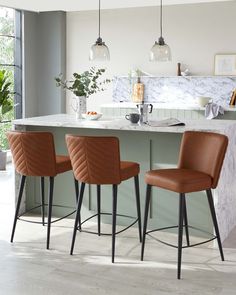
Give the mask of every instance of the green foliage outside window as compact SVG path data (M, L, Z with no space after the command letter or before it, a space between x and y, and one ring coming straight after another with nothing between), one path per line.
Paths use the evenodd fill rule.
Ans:
M5 81L5 87L8 82L8 89L5 91L3 96L0 95L0 107L2 109L1 98L5 103L3 109L3 113L1 109L0 110L0 126L0 149L8 149L8 145L5 133L12 128L11 122L14 118L14 111L13 107L14 99L14 46L15 41L14 34L15 34L14 30L15 14L14 9L7 8L1 7L0 10L0 72L0 79L2 74L4 70L7 77L7 81ZM7 66L3 65L7 64ZM0 83L1 85L1 78Z
M3 121L4 117L7 113L13 109L13 103L12 94L10 89L12 84L7 73L8 72L4 70L0 70L0 121Z

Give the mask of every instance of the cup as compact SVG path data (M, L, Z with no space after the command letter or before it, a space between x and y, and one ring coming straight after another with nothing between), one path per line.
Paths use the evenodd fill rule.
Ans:
M205 107L205 105L209 103L212 98L208 97L201 96L199 97L198 98L198 103L200 107Z
M132 123L138 123L140 118L140 114L136 113L130 113L130 114L125 116L125 118L131 122Z

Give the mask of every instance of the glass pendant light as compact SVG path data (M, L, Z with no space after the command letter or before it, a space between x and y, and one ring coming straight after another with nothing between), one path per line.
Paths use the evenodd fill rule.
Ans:
M160 32L161 34L158 40L158 42L156 41L151 49L150 54L150 61L162 61L160 62L170 61L171 59L171 52L170 47L166 44L162 35L162 0L160 0Z
M110 60L110 55L108 47L105 44L105 42L103 42L101 37L100 34L100 0L99 1L99 36L96 41L95 44L93 44L90 50L89 59L91 61L105 61Z

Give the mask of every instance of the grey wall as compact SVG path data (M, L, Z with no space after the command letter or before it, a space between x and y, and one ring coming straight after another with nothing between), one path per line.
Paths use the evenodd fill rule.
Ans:
M101 34L104 40L109 47L111 58L110 62L106 64L96 64L101 67L106 67L108 76L119 75L127 75L129 70L137 67L153 75L176 75L178 62L189 68L193 75L212 75L214 68L214 57L216 53L236 53L236 48L235 35L236 19L235 15L236 9L236 1L230 2L206 3L165 6L163 9L163 35L166 42L170 45L172 52L172 61L165 63L155 63L149 62L149 52L154 42L159 36L159 11L158 7L135 8L111 10L102 10L101 19ZM79 71L89 68L93 63L89 62L88 58L89 48L95 40L97 36L97 25L98 27L97 11L85 11L83 12L73 12L67 13L67 77L69 78L74 71ZM112 101L111 86L109 91L94 96L88 99L88 105L90 109L95 109L103 103L107 103ZM68 93L68 111L70 111L70 101L71 97Z
M58 113L65 112L65 92L55 86L54 77L61 73L65 73L66 69L66 14L63 12L44 12L40 13L24 12L24 27L23 31L24 39L24 83L25 117Z
M29 117L36 116L38 113L37 106L38 102L37 87L37 71L38 67L37 48L37 40L38 36L37 31L37 25L38 13L24 12L23 17L23 77L23 117Z

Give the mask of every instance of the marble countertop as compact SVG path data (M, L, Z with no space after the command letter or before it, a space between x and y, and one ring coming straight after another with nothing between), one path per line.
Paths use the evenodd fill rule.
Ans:
M146 125L132 124L127 120L123 118L109 118L103 117L98 120L94 121L89 121L84 119L76 120L75 115L60 114L45 116L14 120L12 124L19 126L35 126L58 127L83 128L94 129L121 130L131 131L150 132L180 133L182 133L187 130L208 131L223 133L229 128L236 128L236 120L208 120L204 119L198 120L184 120L185 126L161 127L153 127Z

